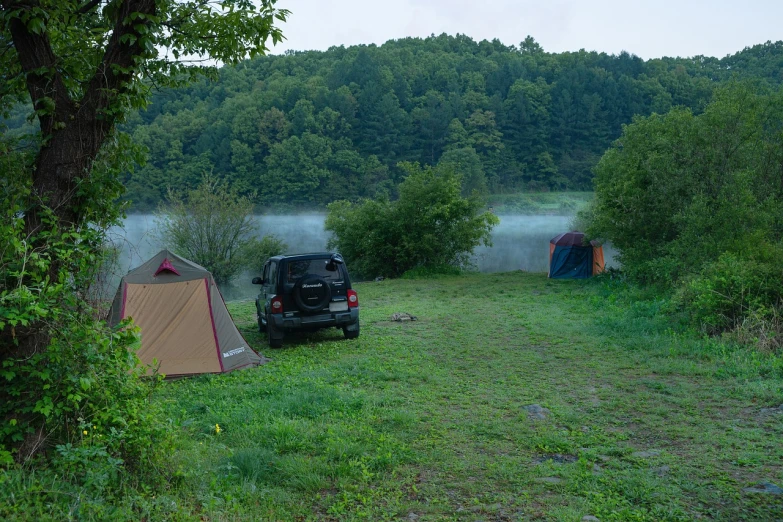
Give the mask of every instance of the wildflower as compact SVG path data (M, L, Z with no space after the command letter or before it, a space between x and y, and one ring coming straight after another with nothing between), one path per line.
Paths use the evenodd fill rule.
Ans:
M222 431L219 425L220 424L216 424L215 426L215 430L216 434L218 434Z
M83 430L83 434L86 435L88 434L88 431L87 430Z

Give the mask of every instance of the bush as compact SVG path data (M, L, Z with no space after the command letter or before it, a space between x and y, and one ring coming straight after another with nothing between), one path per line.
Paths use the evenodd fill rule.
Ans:
M743 324L745 318L753 316L758 320L774 317L776 307L780 306L781 290L783 286L783 273L778 264L753 260L730 253L724 253L714 262L706 266L699 275L684 282L676 293L675 302L685 309L695 322L710 333L736 328Z
M341 252L355 272L364 277L397 277L414 269L450 266L459 268L467 266L474 248L480 244L491 245L491 228L498 223L498 218L489 212L479 213L484 204L476 197L461 197L461 178L448 166L422 168L415 164L404 163L400 165L408 174L399 187L400 195L398 201L370 200L356 205L343 200L329 205L325 228L333 233L328 246Z
M261 271L265 260L274 256L285 253L288 247L285 242L274 234L264 236L261 240L253 239L251 243L248 247L249 254L252 260L252 266Z
M453 276L462 274L463 270L458 267L447 265L439 265L437 266L420 266L407 271L401 276L404 279L419 279L434 278L442 276Z
M769 125L771 121L780 122L783 93L758 94L748 85L731 85L716 92L715 98L702 115L694 116L688 109L676 109L667 114L635 119L633 124L626 126L620 139L603 156L596 168L596 198L589 235L608 239L619 251L621 264L635 279L668 285L692 274L698 274L706 264L716 261L723 252L741 253L753 249L758 242L778 243L782 240L783 192L779 180L779 166L783 153L780 125Z
M623 270L633 279L677 292L677 300L698 326L711 333L735 328L749 317L764 318L781 304L780 250L783 243L783 187L780 183L780 165L783 160L783 92L759 92L753 85L731 84L716 91L714 98L701 115L694 115L687 109L676 109L667 114L635 119L633 124L624 127L622 136L604 155L595 169L596 200L593 208L579 217L589 222L588 235L609 240L618 249Z
M254 241L255 225L253 221L253 204L250 198L239 195L237 190L229 187L226 182L215 181L210 175L204 175L200 185L186 194L180 194L170 190L168 194L168 204L160 207L157 219L157 236L170 249L209 270L218 284L226 283L241 270L257 264L256 256L259 250L272 246Z
M54 471L53 476L78 493L88 490L121 489L125 484L146 481L152 483L161 478L157 455L167 455L169 432L150 400L156 381L145 377L134 352L139 342L138 332L130 327L114 331L109 329L89 302L92 284L103 263L100 245L104 244L107 222L78 226L60 224L44 206L37 209L41 225L32 232L26 230L22 203L29 190L29 184L12 180L4 186L6 198L0 221L0 394L0 478L7 476L17 464L27 464L21 470ZM0 500L0 519L4 509Z

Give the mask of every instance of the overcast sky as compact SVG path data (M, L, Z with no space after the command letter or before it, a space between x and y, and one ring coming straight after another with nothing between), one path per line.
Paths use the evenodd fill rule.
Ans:
M388 40L409 36L424 37L434 33L466 34L476 40L497 38L506 45L519 44L528 34L533 36L546 51L557 52L585 49L615 53L625 50L646 59L655 57L704 55L722 57L754 44L783 39L783 0L482 0L278 0L277 7L289 9L292 13L287 23L280 25L287 39L271 51L276 54L288 49L301 50L324 50L333 45L380 44Z

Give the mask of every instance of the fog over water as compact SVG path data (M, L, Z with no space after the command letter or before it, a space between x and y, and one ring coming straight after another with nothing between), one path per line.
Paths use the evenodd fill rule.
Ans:
M479 272L504 272L518 270L534 272L546 272L548 268L549 239L569 229L571 216L537 215L499 215L500 223L493 230L493 247L477 247L474 260ZM114 290L122 274L138 266L164 247L155 237L155 216L150 214L134 214L128 216L122 227L116 227L110 231L111 240L120 248L119 262L108 284ZM288 254L322 251L326 249L328 234L323 227L325 214L314 213L294 215L265 215L255 216L260 236L274 233L288 244ZM221 288L225 301L247 299L256 296L259 288L249 283L255 273L245 273L231 284ZM607 263L611 263L614 253L610 247L604 246Z

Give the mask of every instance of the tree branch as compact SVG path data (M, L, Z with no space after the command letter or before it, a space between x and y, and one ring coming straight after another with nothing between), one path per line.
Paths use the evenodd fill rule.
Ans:
M57 66L57 62L47 32L43 31L36 33L31 31L18 15L9 20L9 27L13 41L13 45L16 49L22 71L26 76L26 82L33 106L38 111L38 117L43 137L52 133L54 121L58 121L57 115L63 116L69 113L72 106L72 102ZM29 10L39 7L39 2L35 0L18 1L4 0L1 5L5 11L17 10ZM52 103L46 103L46 99L50 99Z
M102 59L82 98L82 106L91 108L93 115L105 111L117 97L125 91L135 75L139 72L141 63L138 59L145 53L144 38L151 36L147 33L150 23L147 17L156 14L156 0L125 0L120 6L113 30ZM104 132L109 132L116 118L110 115L102 115ZM129 19L132 13L143 15L133 20Z
M80 8L78 9L77 14L86 14L100 4L102 0L91 0Z

